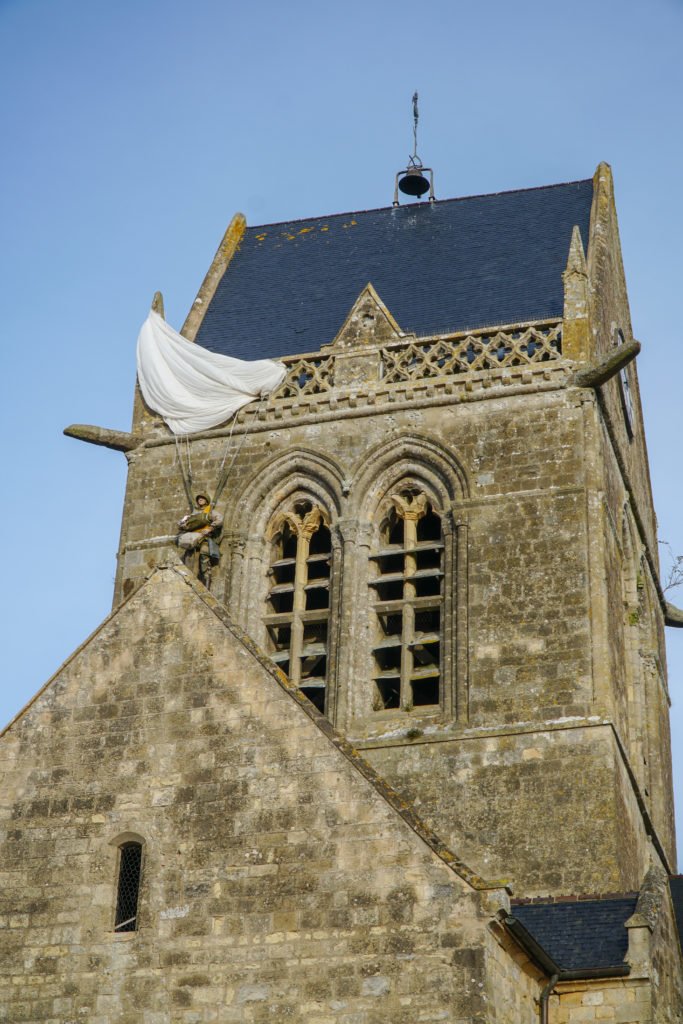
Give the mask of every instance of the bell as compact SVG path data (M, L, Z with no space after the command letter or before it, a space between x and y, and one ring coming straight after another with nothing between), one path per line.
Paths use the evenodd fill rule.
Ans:
M410 168L404 172L398 183L398 188L405 194L411 196L420 197L426 193L430 188L430 184L427 178L417 169Z

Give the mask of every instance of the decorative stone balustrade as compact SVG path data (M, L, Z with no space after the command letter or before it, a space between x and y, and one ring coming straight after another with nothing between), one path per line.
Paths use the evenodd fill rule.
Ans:
M419 340L413 336L379 347L370 345L356 351L356 358L367 356L369 374L365 382L368 386L385 387L426 379L445 378L508 367L525 367L561 359L562 321L545 321L524 327L498 330L487 329ZM286 378L272 399L294 399L327 393L335 389L335 365L339 354L332 351L285 357L281 360L288 368Z

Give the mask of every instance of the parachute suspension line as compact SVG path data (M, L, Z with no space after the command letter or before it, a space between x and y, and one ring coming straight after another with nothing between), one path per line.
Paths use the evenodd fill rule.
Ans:
M195 504L193 488L194 488L191 459L191 443L188 435L174 435L176 454L176 459L180 472L190 512L194 510ZM210 505L215 508L227 482L235 462L241 452L249 432L249 422L245 416L245 429L239 444L233 453L230 461L226 467L227 457L230 449L237 417L236 413L232 421L218 475L215 493ZM258 405L254 411L253 424L257 420L266 396L261 396ZM183 448L182 441L185 441L185 454Z
M194 498L194 485L191 461L191 444L189 435L184 435L187 460L187 474L190 488L192 493L192 497Z
M217 487L221 480L229 449L231 444L238 413L236 413L233 417L224 452L222 461L218 472L217 483ZM218 495L218 491L217 489L216 495Z
M187 498L189 510L192 511L194 508L194 502L192 492L192 486L191 465L189 462L189 446L188 449L188 466L186 471L183 461L181 447L178 435L174 435L177 461L179 467L185 493Z
M249 427L245 418L245 428L240 442L233 454L228 466L224 469L225 464L231 440L236 418L235 416L228 439L220 471L215 494L211 503L213 508L216 508L219 499L226 485L235 462L243 447L249 431ZM257 406L254 412L254 416L251 425L255 425L266 397L267 396L261 395Z

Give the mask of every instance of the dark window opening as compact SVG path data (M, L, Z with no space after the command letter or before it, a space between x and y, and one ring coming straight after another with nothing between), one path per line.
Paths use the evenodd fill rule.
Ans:
M276 614L283 614L290 613L293 609L294 592L291 587L287 590L283 592L274 587L271 591L269 598L272 611Z
M291 640L291 624L279 625L270 624L268 628L270 639L274 650L279 652L284 650L289 651Z
M307 584L305 589L306 599L306 611L315 610L327 609L329 604L329 581L327 581Z
M131 932L137 930L139 892L141 871L142 845L136 842L127 842L120 847L116 913L114 930L118 932Z
M417 536L418 542L433 541L441 541L441 520L435 513L430 510L417 522Z
M415 615L415 635L419 637L422 634L439 634L440 628L440 608L435 608L416 610Z
M330 567L330 557L328 553L320 555L313 555L309 557L307 561L308 569L308 579L311 581L318 579L324 579L329 577Z
M419 571L430 569L439 569L441 564L441 545L425 548L418 548L415 553L417 569Z
M415 594L418 597L435 596L440 596L441 586L440 572L432 570L426 570L434 575L416 576L414 580Z
M403 545L403 537L404 533L403 526L403 521L399 518L394 509L392 509L389 516L386 533L386 540L388 544L392 544Z
M415 679L411 680L411 684L413 701L413 706L427 706L439 704L440 679L436 676L428 679Z
M385 709L395 709L400 707L400 677L397 676L390 679L377 678L375 682L378 698L378 710Z
M403 569L403 551L401 550L394 552L387 549L372 557L377 564L380 573L385 574L402 573Z
M274 585L291 584L294 582L295 572L295 558L287 558L274 561L271 568L271 573Z
M395 643L390 645L386 642L374 648L374 654L376 663L381 672L393 671L400 676L401 660L402 649L400 637L395 639Z
M321 524L310 539L309 550L311 556L322 554L329 556L331 551L331 537L329 529L325 526Z
M303 627L303 639L304 649L309 645L321 644L326 650L327 640L327 627L328 629L327 619L322 621L312 621L304 622Z
M396 613L386 613L378 612L378 622L383 636L397 636L400 638L402 631L402 615L400 612Z
M301 670L300 675L301 681L314 679L319 680L323 686L326 674L326 650L316 651L312 650L313 644L308 647L304 649L304 653L301 659Z
M321 713L325 714L325 690L324 686L314 686L302 685L300 688L301 692L314 704Z
M378 593L380 600L385 601L393 601L402 599L404 586L402 578L397 580L383 580L380 576L373 583Z
M426 636L418 637L411 645L413 656L414 667L418 669L422 667L438 667L440 663L440 642L438 636Z
M284 523L282 531L281 546L281 557L284 559L295 559L296 555L297 538L288 523Z
M629 376L629 369L627 365L621 369L619 373L621 402L628 438L632 441L634 434L635 411ZM622 331L617 328L615 342L617 347L625 344L625 339Z

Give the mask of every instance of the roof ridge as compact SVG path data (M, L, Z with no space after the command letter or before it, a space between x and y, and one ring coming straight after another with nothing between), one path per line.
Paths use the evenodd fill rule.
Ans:
M339 213L315 215L259 224L247 225L247 232L283 225L331 220L336 218L349 217L382 211L386 210L392 212L397 209L430 208L448 203L455 203L474 199L491 198L525 192L531 192L566 187L571 185L584 184L592 181L592 177L534 186L523 187L515 189L506 189L496 192L471 194L463 196L449 197L445 199L435 200L434 204L426 202L413 203L398 207L392 205L345 211Z

